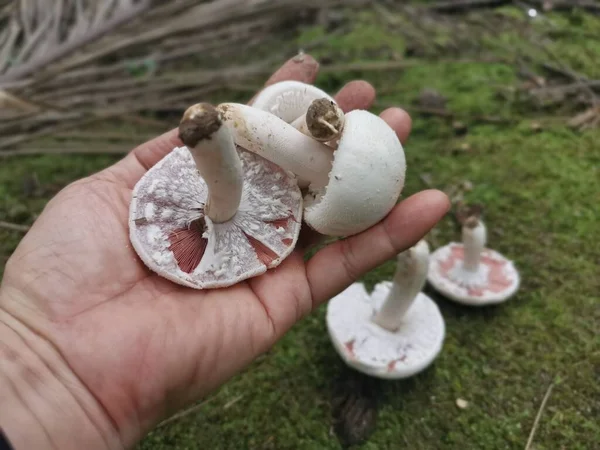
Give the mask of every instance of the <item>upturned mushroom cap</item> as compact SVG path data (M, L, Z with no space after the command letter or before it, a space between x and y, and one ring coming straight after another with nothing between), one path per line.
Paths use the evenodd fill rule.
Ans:
M439 292L446 297L459 303L474 306L481 306L501 303L512 297L518 290L520 283L520 276L512 261L508 259L498 252L487 248L481 252L479 266L477 271L465 270L464 264L465 256L465 247L462 243L452 242L433 252L430 257L430 268L428 274L428 282Z
M302 196L295 179L278 166L253 153L235 147L232 136L215 109L197 108L193 110L203 117L181 123L180 137L194 148L194 156L188 147L177 147L148 171L135 186L130 207L130 238L134 248L142 260L151 270L176 283L198 289L226 287L263 273L268 269L278 266L294 249L300 231L302 208ZM207 213L206 206L209 193L207 180L202 177L194 158L201 164L207 177L214 177L217 170L223 173L210 181L213 186L219 186L219 176L225 184L218 194L222 196L221 203L239 205L229 220L225 214L222 221L213 221ZM239 184L238 172L242 178L241 198L226 199L229 185ZM241 161L241 172L237 170Z
M264 88L254 99L251 106L271 113L288 123L291 123L299 117L305 114L313 100L324 98L334 101L332 97L324 91L315 86L297 81L290 80L276 83Z
M397 202L404 185L406 166L404 150L394 130L379 116L363 110L355 110L346 114L344 129L337 149L334 153L334 158L329 176L329 181L326 186L310 185L310 193L305 199L304 219L309 226L320 233L331 236L349 236L365 230L378 222L388 214Z
M335 349L347 365L365 374L384 379L398 379L412 376L428 367L441 351L445 335L445 323L437 305L423 293L419 293L405 314L400 328L396 331L391 332L374 323L372 318L384 303L391 289L391 282L383 282L376 285L370 296L362 283L355 283L331 300L328 305L326 318L328 331Z

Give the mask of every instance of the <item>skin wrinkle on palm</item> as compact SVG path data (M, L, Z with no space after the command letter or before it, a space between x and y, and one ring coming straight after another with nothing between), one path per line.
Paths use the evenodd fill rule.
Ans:
M259 355L268 349L299 320L359 276L416 242L442 218L449 206L447 197L439 191L425 191L405 199L380 223L369 230L321 249L306 264L300 247L274 271L224 290L201 292L177 286L150 273L137 258L127 240L127 210L132 187L143 174L179 142L174 132L170 132L136 149L111 167L69 185L53 198L8 261L1 286L0 305L14 320L27 325L23 333L33 332L28 338L45 342L60 353L60 357L45 355L75 378L69 383L87 411L98 423L109 424L110 433L118 429L120 438L128 448L161 420L206 395L246 367ZM360 97L350 87L341 90L335 98L344 109L364 108L373 102L372 90L363 87ZM292 61L285 64L279 74L313 83L317 65L305 55L304 65ZM407 115L401 110L390 110L388 120L401 137L407 135L409 124L400 124ZM56 431L64 438L76 421L60 421ZM69 233L55 232L67 225ZM138 377L141 366L145 377ZM112 333L102 333L108 327Z

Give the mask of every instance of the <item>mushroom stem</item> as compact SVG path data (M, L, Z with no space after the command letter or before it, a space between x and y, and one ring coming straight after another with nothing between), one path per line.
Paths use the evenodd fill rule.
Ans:
M422 289L426 281L429 263L429 248L426 241L422 240L413 247L404 252L400 253L397 257L397 267L393 280L391 290L382 306L373 318L373 322L389 331L393 332L399 329L404 316Z
M200 103L190 107L185 112L179 126L179 137L190 151L198 169L208 188L208 194L204 210L206 216L216 223L221 223L230 220L236 213L239 207L242 195L243 179L242 166L231 131L224 124L222 116L214 106L206 103Z
M323 187L327 185L334 157L330 147L296 130L292 125L287 123L273 114L250 106L234 103L223 103L216 108L222 113L224 122L233 134L236 143L247 150L255 153L289 171L305 182L299 183L301 188L311 184L315 187Z
M466 220L462 228L462 239L465 253L463 266L464 270L471 272L477 272L480 264L481 254L485 247L486 243L486 228L482 221L475 217L473 217Z
M343 130L344 122L344 113L333 101L326 98L321 98L313 101L305 113L292 122L292 126L303 133L321 142L328 142L339 138Z

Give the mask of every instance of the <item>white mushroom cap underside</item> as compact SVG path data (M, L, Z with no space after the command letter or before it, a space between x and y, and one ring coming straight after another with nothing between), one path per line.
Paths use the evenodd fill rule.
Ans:
M520 276L513 262L509 260L498 252L490 249L484 249L481 255L481 260L478 273L472 274L460 269L463 260L460 256L465 253L463 243L451 242L451 243L434 251L431 255L428 276L428 282L439 292L446 297L463 304L475 306L480 306L500 303L506 301L516 293L520 284ZM465 274L463 284L457 284L454 280L460 278L461 274Z
M296 81L282 81L269 86L264 89L256 96L251 105L255 108L270 112L286 122L291 123L296 119L306 113L309 106L315 99L326 98L335 101L332 97L324 91L312 85Z
M334 154L334 159L329 176L329 185L325 188L319 189L305 197L305 205L304 220L313 228L323 234L331 236L347 236L361 232L383 219L390 211L396 203L404 186L406 166L404 150L394 130L382 119L378 116L363 110L355 110L346 114L344 131L338 147ZM312 194L317 194L313 201Z
M186 147L178 147L149 170L134 188L130 211L130 239L139 256L150 269L175 283L200 289L230 286L242 280L264 273L267 269L278 266L293 250L299 234L301 222L302 200L300 191L295 180L277 166L250 152L239 150L244 173L244 184L241 203L235 216L230 221L217 224L205 217L207 230L204 234L208 241L201 263L190 273L182 272L170 248L169 234L173 231L187 227L190 222L202 216L202 209L207 197L207 187L197 170L190 152ZM271 250L278 257L266 267L258 258L254 248L244 232ZM279 221L288 219L284 228L268 222Z
M400 327L396 332L390 332L375 324L371 319L376 311L380 309L391 289L391 282L383 282L376 285L371 295L367 293L362 283L355 283L330 301L327 308L327 324L329 333L335 348L348 365L364 373L381 378L392 379L409 377L423 370L430 365L442 349L445 333L445 323L437 304L424 294L420 293L405 314Z

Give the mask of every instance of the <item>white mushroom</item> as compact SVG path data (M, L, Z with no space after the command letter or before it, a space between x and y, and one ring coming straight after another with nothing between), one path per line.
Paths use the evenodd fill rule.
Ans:
M429 283L444 296L463 304L479 306L500 303L510 298L518 289L520 282L520 276L513 263L498 252L485 248L487 235L484 223L476 214L465 219L462 226L462 243L451 242L447 245L436 250L431 257L431 265L428 277Z
M186 146L176 148L147 172L134 188L130 211L130 239L139 256L148 267L160 275L179 284L199 289L225 287L260 274L280 264L293 250L300 231L302 199L296 180L275 164L241 148L237 148L229 127L224 126L221 114L210 104L198 104L189 108L185 113L179 127L180 137Z
M264 157L306 181L299 186L309 188L305 200L304 219L309 226L322 234L332 236L349 236L365 230L384 218L396 203L404 185L406 165L403 148L394 130L380 117L364 110L354 110L345 115L345 122L338 147L334 152L330 147L303 134L274 115L250 106L226 102L218 107L223 113L224 119L233 133L237 144Z
M432 363L442 349L445 336L445 322L437 305L427 296L421 292L427 276L429 249L426 241L420 241L418 244L397 256L397 268L392 282L380 282L369 296L362 283L355 283L330 301L327 308L327 328L334 347L347 365L359 371L379 378L392 379L406 378L424 370Z
M404 150L394 130L379 116L363 110L354 110L346 114L344 127L337 147L329 176L329 183L325 186L312 185L309 194L305 199L304 220L312 228L324 235L337 236L348 236L365 230L383 219L391 210L397 202L404 185L406 166Z
M308 108L313 101L318 99L325 98L331 101L335 101L329 94L313 85L297 81L289 80L272 84L259 92L252 102L251 106L271 113L290 124L306 114Z
M344 113L337 105L333 97L315 86L297 81L282 81L269 86L264 89L256 96L251 105L256 108L272 113L303 133L321 142L328 142L337 139L342 130L344 123Z

